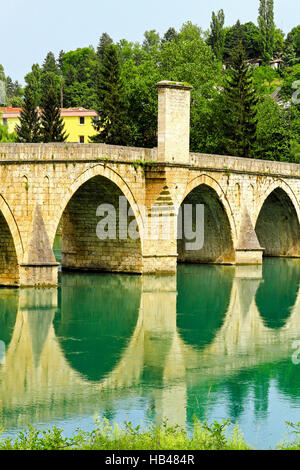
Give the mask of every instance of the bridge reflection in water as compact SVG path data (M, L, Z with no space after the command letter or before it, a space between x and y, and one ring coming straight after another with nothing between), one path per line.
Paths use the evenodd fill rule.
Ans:
M38 423L54 424L96 413L115 419L121 404L133 416L136 410L144 420L158 423L167 418L170 424L191 424L194 414L203 419L213 414L217 402L222 401L226 404L227 417L238 420L245 411L251 398L256 416L262 419L268 414L269 405L268 400L270 383L275 383L277 389L291 405L300 408L300 366L292 365L293 341L300 339L300 261L290 259L276 260L268 259L263 267L203 266L188 265L180 266L177 276L137 276L97 274L62 274L60 288L9 290L0 290L0 403L1 423L7 431L19 430L23 425Z

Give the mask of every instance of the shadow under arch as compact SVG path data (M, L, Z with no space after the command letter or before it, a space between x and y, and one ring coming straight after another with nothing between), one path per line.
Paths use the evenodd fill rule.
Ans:
M136 203L127 185L114 171L101 165L97 165L82 174L72 185L60 208L61 219L56 226L62 234L62 269L141 273L142 269L142 249L140 236L142 224L142 219ZM98 238L96 230L99 222L104 219L96 215L97 209L101 204L109 205L115 215L116 222L115 233L112 238ZM138 235L134 238L120 233L120 227L134 230ZM126 207L123 212L124 219L121 219L119 210L121 196Z
M62 278L62 284L60 290L59 310L54 319L54 326L55 334L65 358L72 368L88 381L99 382L115 369L119 362L121 357L133 334L138 320L141 292L141 278L127 275L121 275L87 274L83 277L75 273L65 273Z
M261 246L265 249L264 256L287 257L300 257L300 227L298 215L294 202L286 190L281 187L277 186L269 194L265 199L261 207L257 220L255 230Z
M101 176L115 184L126 198L133 212L138 224L139 230L142 230L144 223L142 218L142 214L139 210L137 202L133 194L128 185L118 173L107 165L99 163L82 172L74 181L63 196L57 211L57 216L54 223L50 228L49 235L50 242L53 242L64 211L71 199L80 187L96 176Z
M283 327L292 313L292 310L296 302L300 283L300 261L291 259L278 260L269 258L263 263L263 276L264 282L261 283L256 294L256 304L263 322L265 326L271 329L279 329Z
M204 243L202 249L186 249L191 240L187 240L185 233L185 223L182 223L182 231L179 225L182 219L178 216L178 262L184 263L185 262L190 263L205 264L209 263L220 264L234 264L235 260L235 256L233 239L235 232L234 222L228 202L218 184L213 180L204 175L199 178L196 178L189 186L184 199L181 205L183 215L182 220L184 220L185 207L189 205L193 207L193 211L192 220L190 224L194 232L202 229L204 236ZM196 220L196 205L204 205L204 220Z
M19 263L22 262L23 254L23 247L19 231L15 220L6 202L0 194L0 286L19 286Z
M231 295L234 277L234 268L227 266L213 266L211 265L201 266L201 276L197 275L199 268L193 265L186 266L182 265L178 267L178 275L177 324L180 336L186 345L192 346L199 350L203 350L204 348L212 343L223 324L231 301Z

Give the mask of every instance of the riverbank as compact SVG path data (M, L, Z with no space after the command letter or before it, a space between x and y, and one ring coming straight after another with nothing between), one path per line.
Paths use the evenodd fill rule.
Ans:
M195 422L192 435L188 435L185 431L178 426L170 427L166 424L159 426L153 426L145 431L139 426L133 427L130 422L121 427L116 424L112 425L106 420L96 422L96 428L91 432L78 431L72 438L64 438L62 430L55 427L41 431L31 426L24 432L20 432L16 438L0 438L0 450L158 450L255 450L245 440L237 425L229 432L230 421L216 422L211 424ZM294 439L279 443L276 450L300 450L300 424L287 423L294 435Z

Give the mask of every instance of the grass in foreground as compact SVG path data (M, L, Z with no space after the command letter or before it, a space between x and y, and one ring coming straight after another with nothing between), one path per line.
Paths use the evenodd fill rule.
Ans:
M72 438L64 438L61 430L54 427L43 432L29 425L27 432L20 432L15 439L9 438L0 440L0 450L128 450L251 450L239 429L236 425L231 433L226 432L230 421L216 422L212 424L196 422L191 436L178 426L170 427L166 424L157 427L153 426L146 430L142 430L139 426L133 427L131 423L125 423L125 427L121 428L117 424L111 425L106 419L96 422L96 428L91 432L78 431ZM295 441L290 443L286 442L279 444L277 448L281 450L300 450L300 422L297 424L287 423L292 428L296 435Z

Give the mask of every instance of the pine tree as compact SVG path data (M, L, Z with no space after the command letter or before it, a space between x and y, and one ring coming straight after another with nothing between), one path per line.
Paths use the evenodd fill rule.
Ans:
M66 133L64 129L64 125L63 120L60 115L60 111L58 102L57 91L55 87L54 83L51 83L43 99L44 107L41 118L42 130L42 141L46 143L49 142L62 142L66 141L67 137Z
M226 118L224 121L224 133L225 151L231 155L243 157L251 157L256 139L257 113L257 106L258 100L252 77L252 73L245 59L245 50L241 41L232 56L231 68L228 77L226 78L224 90L224 115Z
M99 71L97 91L97 111L100 119L94 122L94 127L99 133L95 136L89 138L94 142L101 142L109 144L122 145L129 145L130 139L130 128L128 124L128 115L124 97L123 88L120 76L120 64L117 47L111 44L106 47L101 65Z
M20 117L20 124L16 126L16 130L17 136L19 142L28 143L36 143L41 141L41 134L40 119L38 113L36 104L35 95L32 89L28 85L25 89L24 98L24 105Z
M109 33L103 33L100 38L99 41L99 43L97 49L97 55L100 61L102 61L104 56L105 51L108 45L113 44L113 40L112 39L108 34Z

